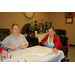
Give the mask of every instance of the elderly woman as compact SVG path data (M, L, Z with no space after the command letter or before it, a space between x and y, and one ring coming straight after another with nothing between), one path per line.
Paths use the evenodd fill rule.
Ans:
M12 34L11 34L5 38L2 42L3 44L7 45L8 51L8 52L18 50L20 50L28 47L28 43L29 44L25 38L24 35L20 34L19 33L19 25L15 23L14 23L11 28L12 30Z
M62 45L60 41L60 39L58 35L56 35L53 27L50 27L48 31L48 34L42 39L41 44L45 46L46 47L52 48L53 49L52 52L58 53L58 49L61 49Z

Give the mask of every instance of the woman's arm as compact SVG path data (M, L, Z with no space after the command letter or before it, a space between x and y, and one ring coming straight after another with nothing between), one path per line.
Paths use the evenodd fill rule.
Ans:
M54 40L54 44L55 44L53 48L55 48L60 49L58 48L62 47L62 45L60 41L60 39L58 35L55 35Z
M23 46L24 45L19 45L18 48L21 49L27 48L29 45L30 44L26 44Z
M25 47L23 48L27 48L29 45L29 44L27 44L23 46Z
M14 50L17 48L13 45L7 45L7 48Z

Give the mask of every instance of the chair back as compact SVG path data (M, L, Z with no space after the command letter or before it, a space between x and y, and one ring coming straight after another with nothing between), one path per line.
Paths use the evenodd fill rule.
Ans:
M4 41L3 40L6 36L10 35L10 29L4 28L0 28L0 41Z
M68 42L68 37L66 37L66 30L59 30L59 34L60 40L63 46L67 46Z
M38 38L35 38L35 31L33 31L29 30L27 34L27 37L26 38L29 43L29 47L37 45L39 45L39 43Z
M65 36L59 36L60 38L60 40L63 46L67 46L68 42L68 38Z
M66 35L66 30L59 30L59 35Z
M35 38L35 31L33 31L29 30L27 33L27 37L30 38Z

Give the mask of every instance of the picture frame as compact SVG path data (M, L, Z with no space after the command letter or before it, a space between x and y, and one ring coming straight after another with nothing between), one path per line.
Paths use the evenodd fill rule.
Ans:
M75 16L75 12L65 12L65 17L74 17Z
M66 24L72 24L73 22L73 17L66 17Z

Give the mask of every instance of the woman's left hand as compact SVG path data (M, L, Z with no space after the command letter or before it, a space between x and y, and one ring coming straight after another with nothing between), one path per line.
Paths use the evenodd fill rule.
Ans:
M58 52L57 48L53 48L52 53L55 52L56 55Z
M25 47L23 45L19 45L18 47L19 49L23 49Z

